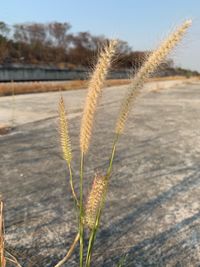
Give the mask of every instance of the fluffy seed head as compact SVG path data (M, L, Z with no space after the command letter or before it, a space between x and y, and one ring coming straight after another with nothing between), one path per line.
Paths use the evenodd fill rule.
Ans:
M94 179L92 187L87 200L85 214L85 224L91 229L93 229L95 225L97 215L100 207L103 200L107 184L107 179L106 181L105 176L97 175L96 175Z
M80 146L82 153L86 154L88 150L91 137L94 117L95 112L98 100L100 94L109 68L111 64L111 61L115 53L117 45L117 40L112 40L106 45L105 45L100 54L96 66L89 82L88 88L88 92L84 108L82 122L81 121L80 140Z
M68 165L71 161L72 157L71 149L71 146L68 129L68 123L66 115L64 101L62 95L59 102L59 119L60 137L60 141L63 154L63 158L67 161Z
M153 52L148 58L144 64L135 76L131 81L129 90L122 103L122 105L120 113L117 121L116 128L115 130L117 134L121 134L123 132L126 120L127 120L128 114L130 110L130 107L133 101L136 97L140 91L140 90L145 82L149 77L157 68L159 65L166 57L176 45L177 45L184 35L187 29L191 26L192 22L191 20L186 20L182 25L163 42L158 49Z

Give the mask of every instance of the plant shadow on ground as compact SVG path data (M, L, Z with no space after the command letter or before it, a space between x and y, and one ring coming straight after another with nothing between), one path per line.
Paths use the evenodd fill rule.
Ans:
M200 247L200 212L195 213L194 215L186 218L175 224L171 227L168 227L168 229L136 243L131 247L130 245L134 238L134 233L137 233L138 227L140 228L156 210L158 208L170 200L171 201L174 197L180 193L188 194L186 193L191 187L200 186L200 168L196 167L191 175L187 176L180 182L165 192L161 193L156 197L144 203L135 209L130 213L125 215L113 224L106 228L100 231L98 238L97 247L101 247L103 249L98 250L98 253L104 255L104 259L103 266L115 266L123 255L122 251L125 250L124 255L126 258L126 262L125 266L198 266L200 262L194 261L200 259L193 259L194 250L198 250ZM117 249L118 245L120 246L120 239L129 234L130 232L130 237L126 240L126 244L119 249ZM109 253L109 247L114 248L117 247ZM157 226L159 230L159 226L159 220ZM98 262L98 257L95 258ZM197 258L200 255L196 255Z

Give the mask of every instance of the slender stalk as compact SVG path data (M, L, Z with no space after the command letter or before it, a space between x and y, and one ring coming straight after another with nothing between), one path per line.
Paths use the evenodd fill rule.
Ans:
M113 145L110 158L109 162L109 166L107 170L106 177L107 175L107 179L110 177L112 169L113 162L115 154L116 148L117 143L119 138L119 133L116 133L114 139Z
M80 244L80 267L83 267L83 258L84 240L84 230L83 219L84 215L83 206L83 174L84 158L84 154L82 151L81 155L80 170L80 199L79 203L80 205L79 222L79 226Z
M109 162L109 164L106 175L107 183L105 191L103 195L101 203L96 219L95 225L90 234L89 240L87 253L86 260L86 267L90 267L91 261L92 251L94 243L96 236L97 231L99 227L100 220L102 212L105 202L105 200L107 192L109 179L112 171L113 162L116 150L116 146L119 138L119 134L116 134L114 138L111 154Z
M90 267L92 252L93 246L96 238L96 234L98 230L101 216L102 212L105 202L108 186L108 178L107 181L106 187L104 193L102 197L102 200L96 217L96 221L94 227L91 232L90 235L88 246L87 254L86 259L86 267Z
M18 267L22 267L20 263L18 261L12 254L7 251L6 250L6 254L10 257L6 257L7 260L13 263Z
M4 216L3 218L4 206L3 201L0 201L0 265L1 267L5 267L6 266L5 249L5 243L4 243L5 241L4 236L5 234L4 229L5 231L4 224Z
M92 250L95 239L97 229L96 228L96 227L91 231L89 239L88 248L87 254L85 267L90 267L91 262Z
M77 207L81 206L80 205L74 189L73 178L72 170L71 165L72 164L68 163L68 167L70 176L70 184L72 195L76 204Z
M13 263L18 267L23 267L20 265L14 260L8 257L6 257L6 260Z
M59 267L63 265L69 258L74 250L74 249L76 245L79 240L79 233L78 233L75 238L70 248L64 258L55 265L54 267Z
M80 205L74 189L73 178L72 170L70 162L67 162L68 170L69 168L70 180L70 184L72 195L74 199L76 205L77 211L78 214ZM68 260L72 253L78 241L80 236L79 233L78 233L75 238L70 248L64 258L57 263L54 267L58 267L62 265Z

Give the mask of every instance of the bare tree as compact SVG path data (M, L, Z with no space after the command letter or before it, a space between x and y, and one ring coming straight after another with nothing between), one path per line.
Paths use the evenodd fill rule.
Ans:
M7 38L10 31L10 28L9 27L5 22L1 21L0 22L0 35L6 38L6 36Z
M43 23L27 23L15 24L12 30L13 34L11 40L7 37L9 33L10 29L6 23L0 21L0 62L6 62L6 61L37 64L68 65L66 64L77 66L91 67L91 62L95 65L95 59L100 47L109 40L103 36L95 36L87 32L80 32L76 34L69 33L71 26L68 22L53 22L45 24ZM136 69L140 67L146 56L146 52L133 52L128 43L122 40L118 40L118 59L115 61L114 68L131 68Z
M24 24L15 24L14 27L14 34L13 36L16 41L32 44L33 43L41 43L45 44L47 34L46 31L46 25L41 23L28 23Z
M56 47L61 47L66 48L67 46L68 36L68 32L71 27L71 25L70 24L66 22L62 23L56 22L51 23L47 24L47 26L49 33L49 37L51 38L53 45L58 46Z
M40 23L31 23L33 24L26 25L27 30L29 38L29 42L32 43L41 43L45 44L46 40L46 34L47 36L46 30L46 26L44 24Z
M29 39L29 37L26 24L16 24L13 26L14 32L13 37L16 42L28 43Z

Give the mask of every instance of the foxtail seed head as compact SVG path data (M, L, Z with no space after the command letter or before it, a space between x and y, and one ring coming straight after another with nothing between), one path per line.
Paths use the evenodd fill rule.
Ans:
M68 164L70 164L72 157L71 149L71 145L69 135L68 127L68 123L66 115L64 101L62 95L59 102L59 119L60 137L60 141L63 154L63 158L67 161Z
M93 229L95 225L96 220L99 209L101 206L104 196L107 184L107 181L105 177L106 176L96 175L94 179L92 187L87 200L85 214L85 224L91 229Z
M115 131L117 134L121 134L123 132L125 125L130 109L132 103L140 91L140 90L145 82L149 77L157 68L159 65L179 42L182 38L189 27L191 26L192 22L191 20L186 20L183 24L162 43L158 49L153 52L148 58L144 64L135 76L131 81L129 90L122 103L122 105L120 113L117 122Z
M82 122L81 121L80 140L80 144L81 152L85 154L88 150L92 132L92 128L93 124L94 116L98 100L100 94L109 68L111 64L111 61L115 53L117 45L117 40L112 40L106 45L105 45L100 54L96 66L89 82L88 91L88 92L84 108Z

